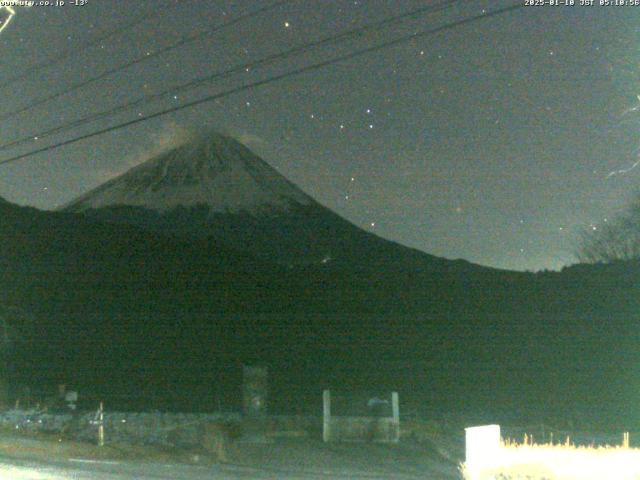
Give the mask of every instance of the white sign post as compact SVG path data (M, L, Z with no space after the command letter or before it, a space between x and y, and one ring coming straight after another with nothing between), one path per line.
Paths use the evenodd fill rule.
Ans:
M465 429L466 449L465 468L470 472L479 472L484 468L492 465L498 460L501 443L500 425L488 425L484 426L470 427Z
M324 390L323 393L323 441L327 442L331 441L331 395L329 390Z

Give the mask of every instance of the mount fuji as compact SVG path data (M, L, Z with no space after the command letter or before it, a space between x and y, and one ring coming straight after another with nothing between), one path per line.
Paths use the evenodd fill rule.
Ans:
M0 201L0 309L16 339L12 383L37 386L60 383L61 372L85 391L127 395L157 395L168 403L176 392L189 392L177 407L209 411L213 407L212 383L232 403L240 377L239 364L268 363L274 401L289 409L305 396L290 392L314 392L335 384L348 391L365 391L373 385L381 391L399 389L408 403L429 410L475 411L496 418L527 402L538 405L540 418L584 407L602 419L637 410L618 399L633 399L634 366L638 364L637 327L640 322L640 268L637 264L579 265L560 272L531 273L502 271L428 255L365 232L316 202L233 139L215 134L151 159L72 202L64 212L47 212Z
M103 221L132 224L171 235L194 237L211 237L236 249L241 249L259 257L290 265L330 264L393 265L402 268L435 269L472 266L466 262L441 259L380 238L357 227L317 202L243 145L229 136L214 133L196 139L150 159L78 198L63 208L66 212L82 213Z
M210 135L182 145L147 161L91 191L68 205L67 210L75 212L123 205L146 208L161 213L166 213L178 207L206 206L210 213L237 214L245 213L255 216L267 213L287 212L293 209L316 204L313 200L243 145L228 137L218 134Z

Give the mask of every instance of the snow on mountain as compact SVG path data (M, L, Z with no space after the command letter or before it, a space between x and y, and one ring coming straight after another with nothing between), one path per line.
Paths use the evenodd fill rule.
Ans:
M211 134L204 138L199 138L151 159L137 166L91 191L67 205L65 210L78 212L87 210L124 205L145 208L163 213L180 206L188 207L206 205L211 213L248 213L253 215L264 212L286 211L293 207L314 205L316 202L243 145L231 138L220 134Z
M126 224L191 239L212 238L230 248L240 249L256 257L287 265L356 265L360 268L379 269L427 269L457 267L457 262L449 262L378 237L357 227L306 194L236 140L220 134L211 134L152 158L89 192L62 208L66 212L81 213L99 221Z

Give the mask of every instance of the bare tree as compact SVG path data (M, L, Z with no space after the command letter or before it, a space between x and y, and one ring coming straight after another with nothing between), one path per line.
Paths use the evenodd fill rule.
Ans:
M576 255L579 261L589 263L610 263L618 261L640 260L640 195L638 195L626 210L611 221L585 232L581 236L579 246Z

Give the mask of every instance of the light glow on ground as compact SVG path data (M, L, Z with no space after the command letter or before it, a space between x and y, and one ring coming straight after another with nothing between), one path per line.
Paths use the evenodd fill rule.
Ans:
M640 449L628 448L628 436L623 446L614 446L587 447L571 445L568 441L564 444L535 444L526 442L522 444L501 441L497 449L487 449L486 444L483 448L485 455L480 457L467 453L467 462L461 466L465 480L514 479L551 480L640 480ZM490 456L485 454L491 450Z

